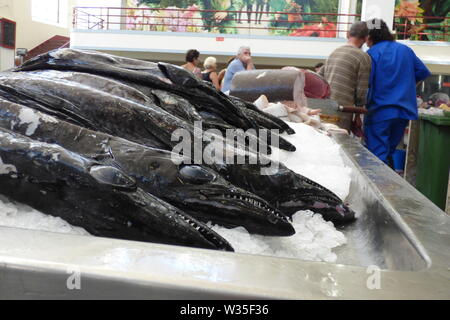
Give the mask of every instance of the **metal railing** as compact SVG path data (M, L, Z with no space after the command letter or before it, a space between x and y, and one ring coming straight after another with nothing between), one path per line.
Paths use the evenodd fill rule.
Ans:
M361 16L357 14L315 13L306 13L299 11L259 11L234 10L230 11L202 10L194 5L187 8L170 7L166 8L131 8L109 7L75 7L73 13L73 29L105 30L130 30L176 32L186 32L228 34L302 36L309 37L345 37L349 26L354 22L360 20ZM395 16L394 30L398 39L450 41L450 16L444 17L429 17Z
M145 8L87 7L75 7L73 14L73 29L110 30L130 30L153 31L184 32L238 34L267 35L311 36L326 37L336 37L339 32L346 32L353 22L360 19L360 14L348 15L332 13L312 13L269 11L237 11L200 10L195 6L184 9L171 7L167 8Z
M442 16L412 16L398 15L394 17L394 30L396 30L397 37L400 39L425 40L450 41L450 14L444 17Z
M73 11L73 24L74 28L93 29L104 29L105 27L105 19L101 18L102 14L100 14L100 18L97 14L92 14L75 7ZM108 12L107 15L108 17Z

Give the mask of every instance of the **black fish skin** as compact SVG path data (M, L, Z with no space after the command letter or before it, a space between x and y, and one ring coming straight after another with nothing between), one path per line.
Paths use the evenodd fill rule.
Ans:
M168 64L162 63L158 64L120 57L92 51L68 49L62 49L46 53L29 60L15 71L29 71L47 69L77 71L109 77L129 84L139 86L136 88L148 86L153 89L158 89L176 94L188 99L195 104L199 111L208 111L212 112L219 111L222 116L234 126L245 129L258 127L253 121L244 114L242 108L250 109L281 127L281 132L285 131L289 134L296 133L283 121L260 111L257 107L236 97L230 97L215 89L206 83L197 79L184 69ZM186 87L191 88L186 91Z
M40 119L39 124L34 131L29 133L32 138L45 142L56 143L71 151L93 158L101 162L117 166L136 180L137 185L146 191L162 199L205 222L209 221L230 227L243 226L250 232L267 235L289 236L295 232L286 217L272 207L264 200L244 190L237 188L225 180L215 172L205 167L197 165L178 167L171 159L172 154L167 151L150 148L122 139L98 132L88 130L57 119L51 118L29 108L0 99L0 127L7 128L22 134L27 134L28 124L21 124L20 114L26 114L30 117ZM187 175L185 170L190 170Z
M46 69L66 70L84 72L104 76L148 86L152 88L171 92L188 99L194 97L196 105L209 110L219 110L222 115L233 125L244 129L255 128L255 124L252 120L245 117L240 110L229 101L227 97L211 87L204 85L199 80L196 85L189 88L188 93L185 87L167 80L165 72L173 74L174 70L163 64L157 64L112 56L105 54L80 50L68 49L61 49L43 54L27 61L16 70L19 71L28 71ZM177 71L177 75L188 77L188 73L181 73ZM191 84L191 81L183 80L183 82Z
M218 172L233 184L258 196L266 200L285 214L290 215L296 211L306 209L312 209L316 202L323 203L317 211L321 212L326 220L330 220L339 223L344 223L353 220L355 215L351 210L345 207L341 207L342 201L330 191L319 185L289 170L282 165L278 163L279 169L275 175L265 176L261 176L260 166L256 165L221 165L213 162L210 167ZM122 133L122 128L121 123L116 122L117 125L113 128L116 135L128 137ZM147 146L151 146L159 148L159 144L155 143L147 136L144 141ZM92 92L85 89L86 93L82 100L91 103ZM101 120L106 120L106 125L112 125L108 112L105 112L104 117L97 117ZM10 79L4 80L0 79L0 89L3 82L8 81L10 85L15 83ZM48 100L49 94L41 94L38 96ZM134 128L125 128L128 130L134 130ZM136 139L135 142L140 142L140 139ZM80 107L87 106L82 103ZM108 100L113 98L107 96ZM273 186L268 189L267 186ZM115 99L112 103L116 103ZM134 116L132 112L130 116ZM93 98L95 102L95 95Z
M68 151L56 145L38 142L15 133L0 129L0 157L3 163L8 164L9 170L0 170L0 193L12 199L26 204L45 213L60 217L73 225L83 227L93 235L140 241L144 241L234 251L228 242L199 222L159 199L136 187L135 181L117 168L106 166Z
M204 121L200 115L194 107L189 102L189 101L183 98L178 95L165 91L159 90L151 90L151 95L157 104L159 106L168 112L177 116L187 121L192 124L196 121Z
M56 81L46 78L38 77L28 74L15 74L0 75L0 95L16 103L22 103L47 113L47 109L52 109L50 114L88 128L120 136L141 144L169 148L171 144L171 133L178 128L184 128L188 130L192 130L188 124L164 111L156 105L152 108L135 103L129 100L116 97L95 89L69 82ZM45 105L45 109L40 108L39 105ZM33 104L29 104L29 100L33 100ZM8 96L3 93L10 92ZM78 115L76 119L72 114Z
M21 76L36 80L38 76L51 81L57 80L68 81L68 83L76 83L102 92L106 92L110 95L119 97L136 103L143 107L148 107L151 112L156 108L160 108L169 113L193 125L195 121L202 121L205 129L218 129L224 134L226 129L238 129L223 121L223 124L214 121L204 120L193 106L185 99L175 94L166 91L158 90L152 90L141 85L137 85L130 83L129 85L113 80L104 77L78 72L50 70L41 70L37 71L14 73L10 75L10 78ZM280 148L291 152L296 148L282 138L278 136ZM266 146L261 150L267 150L266 152L270 154L271 150L264 140L257 140L261 146ZM80 124L93 130L95 126L89 123L79 121L75 124ZM74 106L69 109L74 109L77 104L73 99L67 98L68 102L72 102ZM13 93L15 91L5 87L2 89ZM41 104L45 102L40 98L34 98L40 100ZM250 147L253 152L258 151ZM249 143L245 148L249 149ZM26 95L26 91L21 94ZM50 97L46 97L47 102ZM75 118L71 122L75 123ZM271 142L270 135L268 141ZM21 102L17 99L16 102Z
M87 73L67 71L49 70L36 70L38 71L33 71L21 73L12 73L12 75L17 74L28 74L32 76L42 77L53 80L57 80L74 82L91 87L104 92L145 105L148 102L153 103L155 102L139 90L127 85L122 82L107 78Z
M144 106L148 105L153 107L155 104L172 114L191 123L195 121L202 121L202 118L191 104L183 98L175 94L160 90L153 90L144 86L132 83L126 83L100 76L87 73L67 71L49 70L38 70L36 71L22 72L22 74L28 74L54 80L59 79L65 81L75 82L110 94L116 96L138 103Z
M205 103L204 99L205 90L198 94L199 86L205 89L178 68L138 61L131 59L124 59L98 53L89 53L70 49L48 53L27 61L18 71L45 69L69 70L93 73L131 84L135 87L158 89L182 96L195 106L204 119L205 111L213 115L212 119L221 119L217 114L222 114L227 119L234 119L227 108L218 99L225 99L229 102L236 104L236 108L242 110L247 109L257 115L262 125L270 127L274 126L283 129L290 134L294 132L284 121L264 114L253 105L234 97L224 97L219 93L215 94L214 103L219 103L221 108L215 108L212 104L211 96ZM239 187L255 194L266 200L285 214L290 215L295 210L312 209L323 214L325 219L338 223L344 223L353 220L355 216L354 212L343 204L341 200L329 190L291 171L279 164L280 169L274 176L261 176L261 167L252 165L223 165L215 163L209 167L219 173L227 180ZM174 84L165 77L172 77L172 81L180 81L189 87ZM154 140L146 145L160 148ZM250 124L241 124L242 128L246 128ZM241 126L233 120L233 126Z
M6 73L0 75L0 95L13 102L26 105L83 127L113 135L144 145L169 150L176 146L180 141L172 141L173 133L181 129L190 134L191 137L198 136L201 132L196 133L193 125L167 112L156 105L149 102L145 105L134 102L130 100L111 95L102 91L70 81L57 81L27 73ZM222 135L214 134L215 139L224 142ZM194 147L195 139L191 139L192 147ZM203 148L207 145L207 141L203 141ZM247 149L245 145L241 145L242 149Z
M195 121L202 121L205 129L219 129L224 135L226 129L237 129L227 124L223 125L215 122L205 121L191 104L185 99L175 94L160 90L145 90L145 86L135 86L148 93L145 94L131 86L107 78L80 72L65 72L54 70L41 70L39 71L15 73L10 75L10 79L18 76L29 77L35 81L39 76L52 81L59 79L84 86L107 93L112 96L115 96L132 101L141 105L141 107L149 106L149 111L153 111L154 108L160 107L165 111L193 125ZM292 145L283 148L287 143L281 139L281 147L286 150L292 150ZM266 147L263 149L270 153L270 147L266 146L264 141L260 140L259 144ZM94 129L94 125L83 123L86 128ZM66 99L70 102L74 103L73 109L77 106L73 99ZM253 152L258 150L250 148Z
M263 113L245 108L246 105L243 101L241 106L220 91L215 90L211 85L206 82L198 80L194 75L183 68L169 64L160 62L158 64L165 75L173 82L178 81L179 84L188 88L198 88L217 98L223 103L233 108L237 108L239 117L250 119L254 122L252 126L255 129L259 129L263 121L258 121L258 119L268 119ZM288 151L295 151L295 147L283 138L278 136L279 143L278 147ZM278 128L270 127L264 127L268 129L280 129L281 132L285 131L290 132L294 131L283 121L284 125L280 125L278 120ZM273 123L276 121L267 120L264 124ZM267 142L271 144L271 140L269 135Z

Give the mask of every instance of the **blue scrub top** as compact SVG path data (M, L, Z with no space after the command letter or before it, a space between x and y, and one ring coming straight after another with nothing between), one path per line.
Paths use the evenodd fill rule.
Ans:
M382 41L371 47L368 52L372 60L372 69L370 77L367 108L369 112L366 117L366 123L376 122L399 118L401 119L414 120L418 118L418 114L416 96L416 84L431 75L430 71L416 55L412 49L407 46L394 41Z

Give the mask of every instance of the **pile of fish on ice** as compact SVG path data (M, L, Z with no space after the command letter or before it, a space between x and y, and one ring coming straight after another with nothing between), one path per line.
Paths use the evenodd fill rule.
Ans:
M14 72L0 73L0 194L10 200L24 204L49 215L61 218L73 226L82 228L91 235L231 251L239 242L225 239L232 227L265 240L270 236L275 247L277 241L306 237L332 232L325 227L320 230L309 229L310 235L294 233L298 224L314 226L313 220L322 219L338 224L351 223L356 215L334 192L279 163L269 154L295 153L296 147L289 140L296 131L285 122L261 111L252 104L223 94L183 69L171 64L146 62L99 53L67 49L60 49L29 60ZM172 139L176 130L182 129L193 137L200 135L195 121L201 121L203 129L216 129L217 134L208 136L227 154L231 149L234 156L245 154L245 164L234 164L218 161L204 149L204 164L193 164L194 153L183 154L182 163L174 162L172 151L179 142ZM220 133L233 129L253 129L276 129L286 134L278 136L280 150L269 146L274 142L269 138L263 151L244 142L232 143L221 137ZM15 207L4 198L0 198L0 211L14 213ZM339 234L331 242L341 243L345 242ZM269 174L260 174L270 168L277 168ZM201 147L208 148L206 141ZM322 224L331 227L332 223Z

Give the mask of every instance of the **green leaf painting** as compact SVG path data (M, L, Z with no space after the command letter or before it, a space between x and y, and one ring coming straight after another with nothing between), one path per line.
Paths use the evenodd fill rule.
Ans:
M127 0L130 15L127 19L127 28L133 30L185 32L200 32L253 35L272 35L314 37L337 37L338 21L339 0ZM395 30L399 39L443 41L450 41L450 0L396 0L395 17ZM362 0L357 0L356 14L361 14L362 6ZM145 7L156 9L144 12L132 8ZM162 10L170 7L171 10Z

